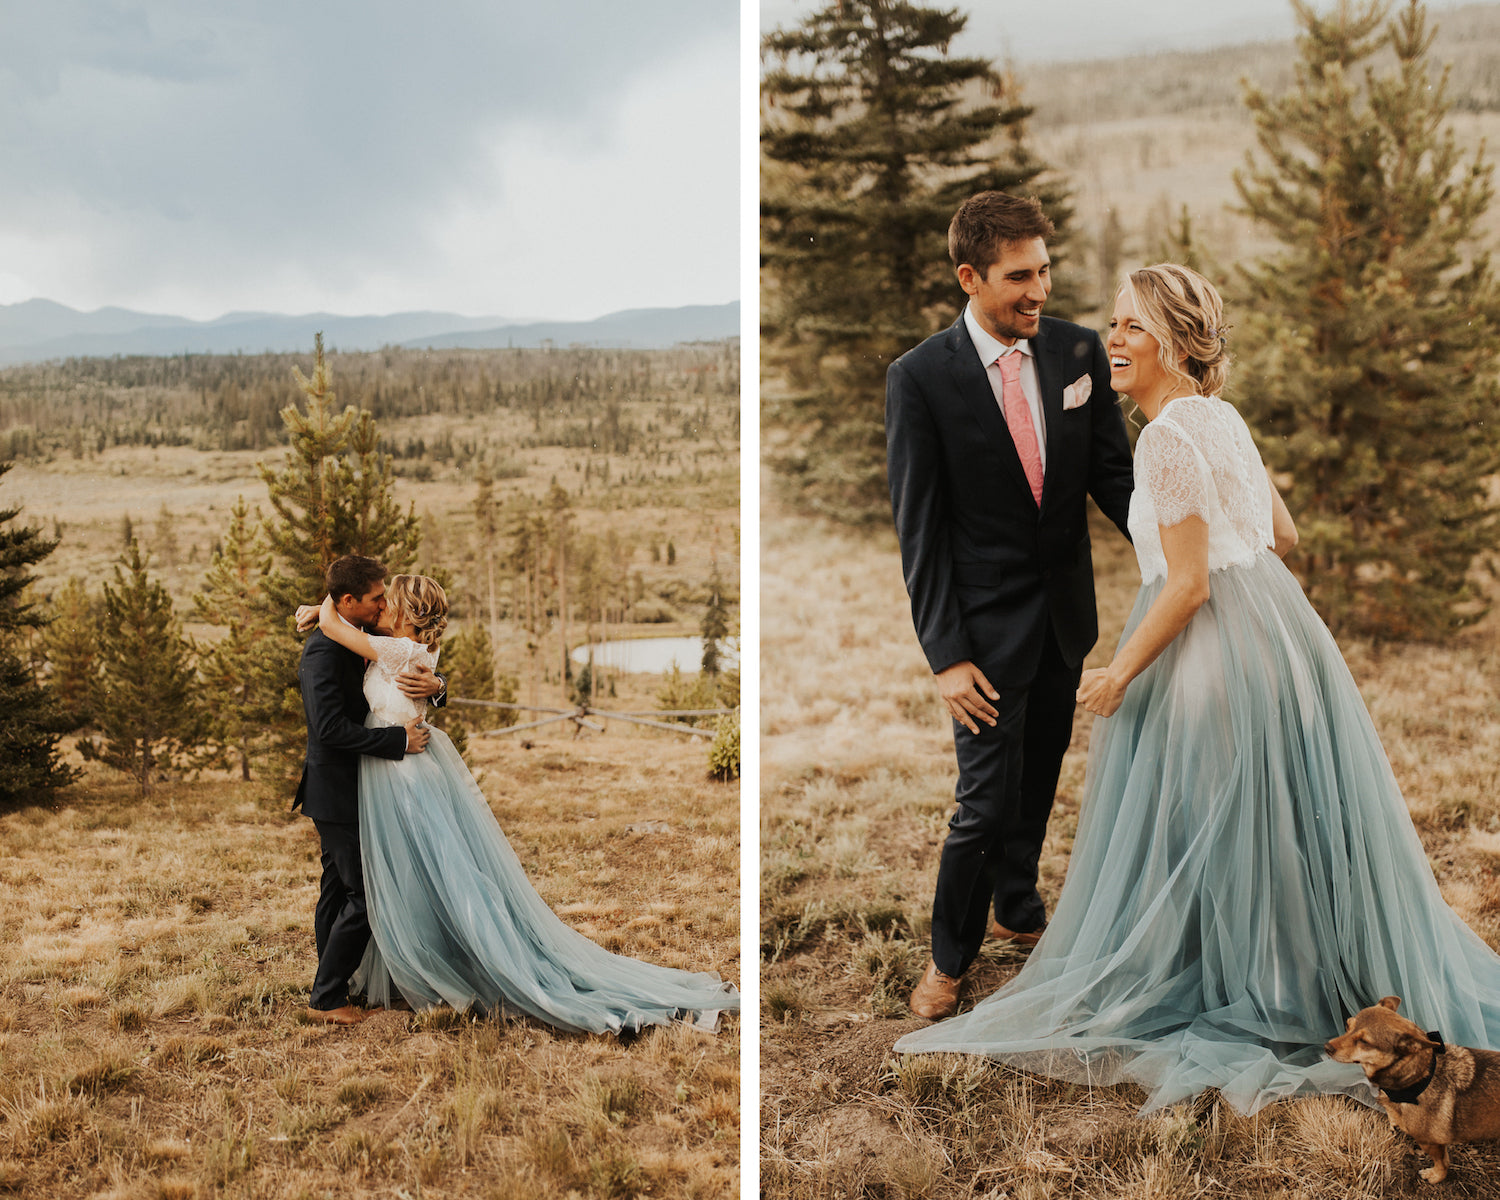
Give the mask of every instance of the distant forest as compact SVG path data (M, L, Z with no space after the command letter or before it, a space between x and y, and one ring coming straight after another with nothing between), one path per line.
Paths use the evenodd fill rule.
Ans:
M739 354L736 342L691 344L668 350L520 349L431 351L398 349L328 355L338 404L368 409L378 421L445 414L471 419L504 412L509 430L523 420L521 436L507 439L514 450L547 445L597 449L608 454L651 453L666 442L725 434L732 442L738 439ZM0 369L0 460L89 455L116 446L188 445L201 450L259 450L287 442L280 412L302 399L291 369L311 370L310 354L84 358ZM437 439L386 440L385 449L395 458L442 460L475 448Z

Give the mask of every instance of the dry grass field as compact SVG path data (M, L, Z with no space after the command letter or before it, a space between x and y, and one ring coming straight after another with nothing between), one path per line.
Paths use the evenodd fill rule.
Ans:
M558 1034L530 1021L469 1020L449 1012L380 1014L349 1030L307 1024L302 1017L315 960L311 922L317 891L317 838L310 822L288 813L289 794L270 785L215 778L164 785L143 803L129 784L95 769L54 808L0 814L0 1196L166 1200L223 1197L732 1197L738 1194L738 1017L726 1017L718 1035L663 1028L630 1040ZM473 740L472 753L486 795L542 896L574 926L610 949L674 966L713 970L739 982L737 785L706 782L701 743L614 727L604 735Z
M383 1013L348 1031L303 1020L315 963L312 919L320 872L314 827L289 811L290 786L208 773L162 783L143 801L127 779L95 765L51 807L0 813L0 1196L189 1200L193 1197L732 1197L739 1193L739 1024L729 1015L716 1035L675 1027L624 1039L558 1034L533 1021L472 1020L451 1012ZM629 400L625 416L647 432L622 454L555 435L572 416L502 408L380 420L384 446L400 449L394 498L423 519L420 565L450 571L455 634L483 615L487 549L495 551L501 605L513 594L504 566L512 525L561 484L579 537L610 543L652 614L610 636L697 633L703 588L715 565L732 588L739 572L737 395L728 387L684 395L667 387ZM470 735L468 756L491 805L544 899L573 926L609 949L740 981L738 785L708 779L707 742L608 721L602 735L556 724L499 739ZM192 601L238 497L268 509L257 464L279 467L286 451L86 443L74 454L65 441L15 464L0 499L62 543L37 569L39 597L76 575L95 593L121 552L126 518L192 635L210 639L220 631L192 621ZM519 678L522 702L560 706L561 630L555 620L529 660L526 631L503 613L497 627L499 665ZM658 708L661 676L611 675L597 704L625 712ZM502 537L486 548L475 517L477 447L491 469ZM469 447L467 455L410 452L417 441ZM336 356L333 385L341 403L362 403L356 388L343 393ZM461 711L472 732L489 726L473 709ZM577 646L589 631L575 618L566 635Z
M1143 1119L1134 1115L1145 1095L1131 1086L1092 1090L1025 1075L978 1058L892 1055L894 1040L919 1024L904 1003L928 956L929 905L954 782L951 734L912 631L893 534L865 537L771 509L762 522L761 971L762 1194L780 1200L846 1197L982 1197L988 1200L1253 1197L1280 1200L1429 1195L1500 1197L1500 1143L1457 1147L1450 1182L1435 1190L1415 1177L1427 1160L1376 1111L1333 1098L1275 1105L1246 1120L1211 1098ZM1493 947L1500 941L1500 628L1495 617L1448 648L1345 646L1447 899ZM1108 661L1138 582L1133 555L1111 526L1099 519L1094 538L1103 631L1089 666ZM1051 904L1063 880L1077 815L1091 719L1077 720L1042 863L1042 889ZM990 946L966 979L964 1007L995 990L1022 962L1014 950Z

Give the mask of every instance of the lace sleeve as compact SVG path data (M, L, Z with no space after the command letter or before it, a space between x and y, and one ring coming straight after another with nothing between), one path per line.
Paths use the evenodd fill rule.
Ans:
M1158 525L1165 528L1172 527L1195 515L1208 523L1211 511L1210 490L1212 485L1205 464L1186 435L1174 425L1159 418L1147 426L1138 439L1135 459L1138 485L1151 497Z
M383 673L393 676L407 667L420 647L410 639L371 635L370 641L377 654L376 662Z

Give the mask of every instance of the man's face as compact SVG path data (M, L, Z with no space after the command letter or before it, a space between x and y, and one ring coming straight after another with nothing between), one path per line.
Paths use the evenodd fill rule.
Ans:
M341 598L336 605L338 612L352 624L367 629L375 628L386 606L385 597L385 585L383 581L377 581L366 595L357 599L352 595Z
M957 271L960 284L973 301L973 309L981 327L1005 344L1010 345L1018 339L1030 339L1038 333L1041 309L1051 291L1050 260L1043 238L1002 244L1000 256L983 275L971 264L961 264Z

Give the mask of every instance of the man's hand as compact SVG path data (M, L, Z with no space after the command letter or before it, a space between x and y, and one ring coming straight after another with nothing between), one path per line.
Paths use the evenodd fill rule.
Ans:
M431 735L431 731L423 722L422 717L418 717L405 724L407 739L406 753L412 754L424 752Z
M396 680L399 690L409 699L423 701L431 698L443 690L443 681L429 668L418 664L409 667L397 674Z
M1082 673L1076 697L1077 701L1086 711L1102 717L1109 717L1117 711L1122 703L1127 685L1119 683L1107 669L1092 669Z
M951 715L974 734L980 731L975 723L976 718L990 726L996 725L996 709L987 701L998 699L999 695L974 663L966 660L955 664L938 673L936 679L941 697Z
M304 633L318 626L320 606L306 605L299 605L295 614L295 623L297 632Z

